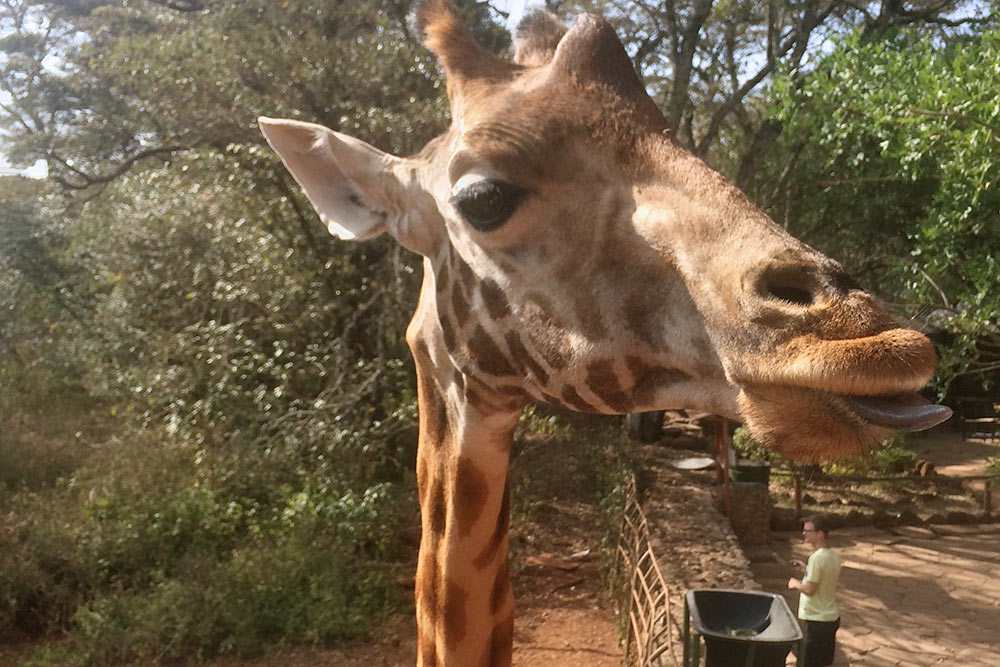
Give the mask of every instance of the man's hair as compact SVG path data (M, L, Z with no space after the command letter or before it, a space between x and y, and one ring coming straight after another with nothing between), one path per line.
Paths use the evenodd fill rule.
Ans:
M824 517L817 515L813 516L807 517L803 520L803 526L807 523L812 523L816 531L818 532L822 531L825 535L829 535L830 529L829 522Z

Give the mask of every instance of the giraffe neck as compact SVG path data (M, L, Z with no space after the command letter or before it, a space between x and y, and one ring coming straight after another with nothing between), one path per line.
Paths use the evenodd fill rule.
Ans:
M425 317L437 309L425 292L407 335L416 364L420 423L417 459L417 476L422 532L416 576L416 612L418 632L418 665L425 667L452 665L506 667L511 661L514 604L508 569L509 489L507 477L511 440L525 399L496 393L484 383L453 368L436 318Z

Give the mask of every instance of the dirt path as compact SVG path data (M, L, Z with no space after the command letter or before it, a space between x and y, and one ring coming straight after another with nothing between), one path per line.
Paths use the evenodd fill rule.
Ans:
M998 453L997 444L981 440L963 440L959 431L949 428L939 428L920 434L916 434L907 441L907 445L917 454L918 458L927 460L935 464L938 474L958 476L984 475L987 465L987 460Z
M841 553L843 566L838 595L843 620L834 667L921 667L933 665L952 665L964 667L994 667L1000 663L1000 553L1000 524L994 523L963 525L900 526L883 530L871 527L841 529L831 533L831 545ZM919 457L934 463L940 475L984 475L988 457L996 455L996 444L964 440L953 430L936 430L908 442ZM795 575L786 564L789 559L807 557L808 551L798 532L774 533L768 547L748 549L755 578L764 590L783 593L794 612L799 598L786 589L787 578Z
M838 594L843 623L838 635L838 650L834 667L921 667L933 665L949 665L965 667L996 667L1000 650L1000 524L960 526L902 527L884 531L873 528L845 529L831 534L831 545L841 553L843 565ZM775 533L771 545L777 557L772 562L754 562L753 570L764 591L783 592L794 612L798 599L784 588L792 569L783 564L787 559L808 557L808 550L797 533Z

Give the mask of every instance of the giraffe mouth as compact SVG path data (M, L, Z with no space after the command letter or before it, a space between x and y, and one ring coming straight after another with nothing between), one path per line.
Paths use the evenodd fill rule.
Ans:
M903 391L863 394L825 390L789 384L752 384L742 386L738 400L740 413L754 438L762 445L795 461L814 463L835 460L862 453L877 445L894 432L927 430L949 418L952 411L947 407L930 403L914 391Z
M946 406L934 404L915 393L875 396L847 395L834 395L842 401L846 408L862 419L874 425L898 431L918 431L930 429L948 419L952 414L952 410Z

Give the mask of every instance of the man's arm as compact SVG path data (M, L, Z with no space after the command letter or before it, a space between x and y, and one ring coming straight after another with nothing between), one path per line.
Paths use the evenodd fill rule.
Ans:
M788 582L788 588L791 589L799 590L803 593L810 596L815 594L818 589L818 584L812 581L806 580L805 581L794 578L790 578Z

